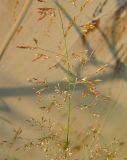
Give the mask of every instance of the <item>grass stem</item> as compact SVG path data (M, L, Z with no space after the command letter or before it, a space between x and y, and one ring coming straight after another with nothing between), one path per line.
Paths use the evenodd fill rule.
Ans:
M69 139L70 129L70 125L71 111L71 78L69 74L70 72L70 68L69 55L67 47L67 41L65 35L64 27L62 17L60 11L60 9L58 9L59 13L60 20L61 22L61 26L63 34L64 40L65 51L67 60L67 64L68 78L68 113L67 128L66 143L66 148L68 148L69 144Z

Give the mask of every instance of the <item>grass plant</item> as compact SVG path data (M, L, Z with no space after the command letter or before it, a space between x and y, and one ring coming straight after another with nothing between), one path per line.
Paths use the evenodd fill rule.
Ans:
M91 107L96 107L96 102L100 101L93 101L87 105L83 102L79 104L78 108L86 109L90 114L94 120L93 121L92 128L91 126L86 130L80 133L72 131L73 127L71 129L71 122L73 119L71 120L72 114L72 92L77 89L78 84L81 84L82 89L85 85L87 89L81 90L81 95L85 98L88 96L94 96L94 100L97 98L104 98L96 88L96 83L98 80L94 81L86 79L88 77L82 78L77 75L79 74L73 75L72 70L73 65L70 60L71 54L69 50L68 51L67 33L73 25L77 26L72 23L67 31L64 27L64 21L62 15L62 8L56 1L56 4L58 11L63 39L65 53L64 54L66 61L66 68L65 68L67 76L66 82L64 83L67 87L67 101L63 101L58 104L55 98L54 98L50 104L42 106L41 108L44 112L46 111L50 112L52 108L58 106L63 103L67 105L67 113L66 132L66 136L64 131L60 131L56 132L55 129L57 128L50 117L42 116L41 119L31 118L25 121L31 126L39 130L39 137L35 139L31 138L32 140L24 145L23 149L29 149L33 147L39 147L43 149L44 153L48 158L46 159L59 160L76 160L77 152L82 158L82 154L85 157L79 160L86 160L84 159L93 160L98 160L98 158L110 160L117 159L117 150L125 143L115 140L108 145L104 144L103 143L101 138L102 134L99 128L95 123L96 121L98 124L98 119L101 115L98 113L94 113ZM40 97L42 92L46 91L50 87L46 78L43 82L35 78L29 80L33 85L34 91L36 87L41 87L43 89L37 90L36 94ZM23 46L25 45L18 45L17 48L28 49L33 50L37 50L48 53L49 52L56 54L59 54L55 52L50 50L41 48L38 44L38 39L34 38L34 46L29 45ZM100 21L93 21L80 27L86 29L86 34L93 31L98 25ZM80 66L82 66L89 62L92 54L86 59L80 53L79 56L76 52L76 57L78 57L76 60L80 62ZM53 17L55 14L54 9L48 8L42 8L41 11L42 17L39 19L41 20L51 13L53 13ZM23 129L19 128L14 130L14 136L12 144L13 146L21 137L22 130ZM57 85L54 97L57 95L64 97L63 92L66 91L62 87L61 89L62 83ZM31 61L34 62L42 58L44 60L49 59L49 55L48 57L47 54L40 53ZM75 145L70 145L70 133L74 132L72 134L77 134L79 139L78 143L72 140L71 143ZM108 65L104 65L97 69L96 73L103 72ZM65 140L63 143L62 138L61 133L64 133ZM81 12L83 7L85 7L87 1L86 1L80 11ZM56 64L49 68L56 68ZM16 160L16 158L8 158L11 160ZM72 156L68 157L70 151ZM58 153L53 154L57 151ZM106 119L104 122L107 120L107 116ZM103 129L104 124L101 130ZM73 22L73 20L70 21ZM54 94L54 89L53 92ZM79 114L78 117L79 119Z
M68 78L68 113L67 128L66 143L66 147L67 149L69 145L69 141L70 127L71 113L71 78L69 72L70 74L71 70L69 59L69 54L67 46L67 41L65 35L64 37L65 34L63 22L60 9L58 8L59 17L60 17L62 31L64 40L65 52L67 60L67 64Z

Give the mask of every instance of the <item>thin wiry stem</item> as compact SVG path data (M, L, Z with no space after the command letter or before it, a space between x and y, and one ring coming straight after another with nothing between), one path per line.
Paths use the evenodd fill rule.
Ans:
M66 144L68 149L69 142L69 138L70 128L70 124L71 110L71 78L69 74L70 72L70 66L69 59L69 55L67 47L67 43L66 38L64 35L65 35L64 27L62 17L60 11L60 9L58 9L61 23L61 26L63 34L64 39L65 51L67 59L67 63L68 77L68 114L67 127L67 131Z

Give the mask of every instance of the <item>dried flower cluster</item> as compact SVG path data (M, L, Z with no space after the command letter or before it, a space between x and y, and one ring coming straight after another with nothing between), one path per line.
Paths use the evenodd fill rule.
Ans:
M55 9L53 8L38 8L38 12L40 16L39 17L38 19L39 21L44 19L44 18L48 16L53 17L55 17Z
M84 25L81 25L80 27L82 31L84 34L85 35L86 35L90 32L94 31L99 25L100 20L98 19L94 20L93 21L88 23Z

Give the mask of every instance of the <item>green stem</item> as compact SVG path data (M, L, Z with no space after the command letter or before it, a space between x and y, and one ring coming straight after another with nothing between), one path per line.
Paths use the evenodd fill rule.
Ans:
M70 128L70 124L71 110L71 78L69 74L70 72L70 66L69 59L69 55L67 47L67 43L66 38L64 35L65 34L64 29L64 27L62 17L60 11L60 9L58 9L61 22L62 30L64 39L65 51L67 59L67 63L68 77L68 116L67 125L67 129L66 144L68 146L66 146L68 149L69 142L69 138Z

